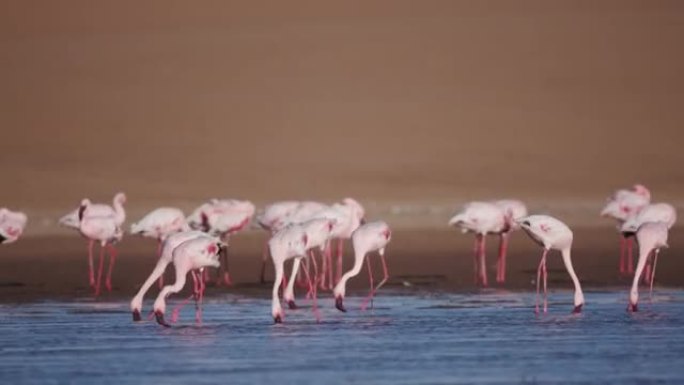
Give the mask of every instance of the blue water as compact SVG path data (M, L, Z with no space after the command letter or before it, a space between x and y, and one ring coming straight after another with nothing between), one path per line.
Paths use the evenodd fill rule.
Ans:
M331 298L322 299L322 322L317 324L308 308L286 312L285 324L272 325L269 301L228 295L207 301L202 326L195 326L193 307L188 305L176 327L165 329L152 322L132 323L126 303L60 302L0 306L0 383L81 384L267 384L337 384L341 383L420 384L476 383L481 384L543 383L574 384L684 384L684 291L659 291L651 304L644 300L639 313L627 314L625 291L586 293L585 313L570 316L572 295L568 292L551 293L549 314L536 317L532 310L534 298L530 293L487 292L476 294L385 295L377 298L374 311L359 311L360 298L347 298L348 314L334 310Z

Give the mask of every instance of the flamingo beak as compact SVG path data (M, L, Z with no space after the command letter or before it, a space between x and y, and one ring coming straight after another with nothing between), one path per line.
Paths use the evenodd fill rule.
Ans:
M4 243L4 240L5 242L8 238L2 235L0 235L0 244Z
M138 322L142 320L140 310L136 309L137 310L132 311L132 315L133 319L134 322Z
M279 324L283 322L282 320L282 316L279 314L274 317L274 322L275 324Z
M632 304L631 302L628 306L627 311L630 312L636 312L638 311L638 307L636 303Z
M343 304L343 297L341 296L337 296L335 302L335 306L339 311L343 312L347 312L347 311Z
M574 314L580 314L582 311L583 304L578 304L580 305L575 306L572 312Z
M162 311L157 311L153 314L155 314L156 319L159 324L165 327L172 327L165 321L164 317L164 313L160 312Z
M293 310L298 309L298 307L294 301L295 300L290 300L286 303L288 303L288 307Z

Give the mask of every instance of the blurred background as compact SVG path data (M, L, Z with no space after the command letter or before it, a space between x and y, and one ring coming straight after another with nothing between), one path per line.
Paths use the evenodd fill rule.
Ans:
M469 199L513 197L548 207L585 205L591 217L614 189L640 182L651 188L655 201L668 200L677 204L684 186L683 152L684 94L684 3L679 1L317 1L112 1L4 1L0 21L0 146L0 204L49 216L74 208L83 196L106 202L119 190L127 192L129 209L142 211L171 203L188 209L211 197L253 199L257 204L280 199L315 199L331 201L350 195L373 207L451 207Z

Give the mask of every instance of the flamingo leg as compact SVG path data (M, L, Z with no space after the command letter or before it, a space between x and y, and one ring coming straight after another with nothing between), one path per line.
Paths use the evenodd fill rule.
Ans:
M266 241L264 245L263 251L262 254L262 262L260 274L260 283L263 284L265 283L265 276L266 262L268 258L269 254L269 250L268 241Z
M653 266L651 274L650 283L650 287L649 296L651 303L652 301L652 297L654 280L656 267L659 250L655 248L653 255Z
M626 262L626 258L625 254L626 250L626 240L624 236L620 236L620 254L619 267L620 275L624 276L625 275L627 274Z
M182 308L188 303L190 299L195 298L196 301L199 294L200 287L199 283L201 279L200 275L195 271L191 271L190 274L193 279L193 293L173 308L171 318L171 322L174 323L178 321L179 317L179 313Z
M627 270L628 274L633 274L634 272L633 251L633 237L629 237L627 240Z
M88 249L88 253L89 253L88 257L89 269L89 283L91 288L95 288L95 278L94 271L93 254L94 240L89 240Z
M486 264L485 241L485 235L481 235L480 241L481 245L480 250L480 270L482 286L484 287L488 287L488 282L486 268Z
M479 251L480 246L479 239L479 235L475 235L474 254L474 283L478 286L480 282L479 267L478 260L480 252Z
M229 272L228 263L228 251L226 248L221 254L221 262L220 266L218 270L218 275L216 285L225 284L223 285L229 286L232 284Z
M317 291L318 271L318 266L315 258L315 254L313 250L310 251L311 264L313 265L314 275L313 291L311 295L317 296Z
M163 243L161 239L158 239L157 244L157 253L156 253L158 260L161 256L162 250L162 245ZM164 273L162 273L159 277L158 282L158 286L160 290L163 288L164 284Z
M195 318L198 325L202 325L202 315L203 311L202 309L202 305L204 294L206 288L206 284L203 280L199 280L199 290L198 294L196 298L196 314Z
M115 248L111 245L106 246L109 250L110 258L110 262L107 274L105 285L108 291L111 292L112 286L111 282L113 269L114 267L117 255Z
M383 278L378 284L372 291L370 296L366 299L362 305L362 309L365 309L365 305L368 301L370 298L371 304L371 308L373 307L373 303L372 301L375 294L387 281L389 277L388 270L386 262L384 255L381 254L380 256L383 269Z
M543 305L543 312L547 314L548 306L548 301L547 282L547 278L548 276L546 262L546 258L544 258L542 267L543 273L543 288L544 292Z
M543 266L545 263L546 257L548 250L544 249L537 271L536 289L535 306L535 313L539 315L539 307L540 291L540 287L542 271Z
M327 282L328 290L332 290L333 288L333 272L332 251L332 241L331 243L329 252L327 255L328 280Z
M101 280L103 271L104 263L104 246L100 245L100 255L97 279L95 290L95 297L99 296L100 292L101 284Z
M506 259L508 236L505 232L500 234L499 255L498 253L497 271L497 283L501 283L505 282Z
M344 241L342 238L338 239L337 260L337 271L335 277L335 284L337 284L340 280L342 275L343 263L344 245Z
M327 260L327 256L330 252L330 241L327 241L323 252L321 256L321 273L319 282L319 286L322 290L326 288L326 282Z
M369 286L370 288L368 296L365 298L361 305L361 310L364 311L366 310L368 302L370 301L372 308L373 300L373 294L374 282L373 278L372 269L369 257L366 257L366 261L369 277Z
M305 277L308 283L309 290L313 293L312 296L312 310L317 322L320 322L321 319L317 304L317 297L316 292L315 285L311 278L311 277L307 267L303 269Z

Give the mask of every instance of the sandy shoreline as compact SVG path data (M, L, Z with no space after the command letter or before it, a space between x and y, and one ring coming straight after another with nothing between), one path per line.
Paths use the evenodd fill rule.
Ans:
M74 233L68 236L30 237L0 249L0 302L7 303L48 300L71 300L93 298L87 283L87 261L86 242ZM387 251L390 279L387 290L398 291L464 291L479 290L473 285L472 268L472 236L461 234L453 230L396 230ZM585 289L612 287L627 289L632 279L618 277L618 235L609 226L605 228L576 228L573 258L575 268ZM232 287L209 287L208 296L218 293L233 293L258 296L266 298L270 295L270 283L262 285L258 283L261 249L267 234L257 231L250 231L234 237L230 253L230 267L234 282ZM151 271L156 261L154 240L128 237L120 245L117 263L113 277L113 291L102 295L98 300L130 299ZM540 250L522 232L514 234L511 241L506 285L490 283L490 287L508 290L534 290L534 281ZM684 231L676 226L670 234L670 249L663 252L658 264L656 286L682 287L680 273L684 267L684 261L676 257L684 248L680 241ZM551 290L571 289L571 283L559 257L549 259L549 284ZM489 236L487 260L490 281L493 281L497 240ZM358 277L350 281L351 293L363 293L368 284L365 268ZM350 245L345 245L345 269L351 267L352 259ZM380 274L379 261L377 257L373 259L375 275ZM267 267L267 279L272 279L272 266L269 260ZM156 286L151 289L147 299L153 299L157 292ZM171 270L167 271L167 283L173 280ZM322 298L330 297L330 293L322 292Z

